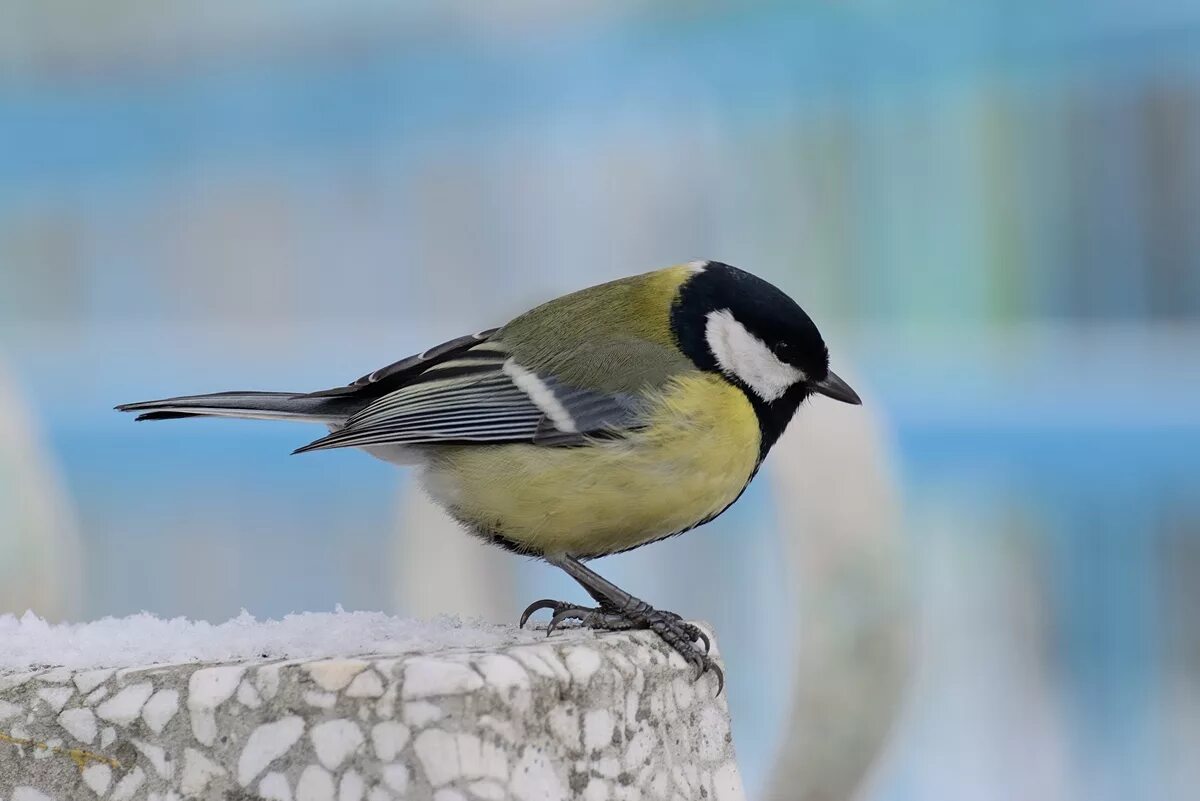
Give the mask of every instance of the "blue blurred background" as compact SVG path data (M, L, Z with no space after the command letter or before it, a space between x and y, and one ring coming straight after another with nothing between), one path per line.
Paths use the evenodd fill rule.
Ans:
M1200 779L1200 18L1189 0L1033 2L511 2L332 0L252 4L4 0L0 7L0 452L0 609L79 619L141 611L222 619L244 607L260 617L334 606L407 611L403 567L424 555L406 544L404 475L354 452L289 459L286 452L320 433L285 425L227 422L140 426L108 410L116 402L219 389L317 389L337 384L436 342L501 322L532 303L593 282L699 257L729 261L777 282L809 310L868 399L863 456L904 499L893 537L880 536L886 587L907 586L908 612L882 625L912 645L909 659L879 662L885 678L863 685L898 687L862 726L892 732L886 748L863 742L849 775L816 790L786 771L819 733L785 703L795 651L805 652L804 574L780 565L792 533L779 500L779 466L727 518L664 549L599 563L634 592L716 622L730 664L736 741L751 796L787 799L1192 799ZM544 567L515 563L515 594L491 615L506 620L545 586L566 590ZM851 462L840 504L873 504L856 493ZM853 661L875 664L870 641Z

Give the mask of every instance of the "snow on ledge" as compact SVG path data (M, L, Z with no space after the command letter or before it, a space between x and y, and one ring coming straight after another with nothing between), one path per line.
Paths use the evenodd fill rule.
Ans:
M270 659L311 659L365 655L389 656L459 649L495 650L514 645L545 642L545 632L447 617L429 621L400 618L377 612L346 612L339 606L335 612L291 614L280 620L258 620L244 610L237 618L217 624L180 618L165 619L146 613L120 618L106 618L94 622L50 624L29 611L20 617L0 614L0 673L26 672L47 667L61 667L73 670L138 667L195 662L229 662ZM595 639L591 631L563 629L554 638Z
M744 801L724 694L717 696L715 675L696 679L690 666L651 631L564 631L546 639L545 632L443 620L424 622L340 611L259 622L247 614L218 625L140 615L85 624L50 625L33 615L0 617L0 798L16 801L153 801L157 799L262 799L269 801L574 801L699 799Z

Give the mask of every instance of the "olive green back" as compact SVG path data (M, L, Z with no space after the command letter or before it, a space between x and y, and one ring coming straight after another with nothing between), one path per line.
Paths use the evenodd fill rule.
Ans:
M662 387L673 376L695 371L694 365L675 345L670 323L670 309L681 285L694 273L686 266L676 266L595 286L549 301L512 320L497 335L521 365L541 374L550 374L564 382L577 387L616 392L636 393L650 387Z

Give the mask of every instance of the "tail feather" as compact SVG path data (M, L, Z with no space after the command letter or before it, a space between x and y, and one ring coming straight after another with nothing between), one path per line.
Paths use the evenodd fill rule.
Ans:
M179 397L120 405L115 408L123 412L139 412L138 420L158 420L188 417L223 417L272 420L294 420L318 423L341 423L362 403L350 397L316 396L300 393L264 392L223 392L211 394Z
M159 412L150 412L138 415L134 421L178 419L192 417L201 417L206 415L190 412L178 412L163 411Z

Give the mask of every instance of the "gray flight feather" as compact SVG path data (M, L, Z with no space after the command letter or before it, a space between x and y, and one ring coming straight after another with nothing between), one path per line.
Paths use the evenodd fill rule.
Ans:
M116 406L117 411L141 413L136 420L156 420L198 416L213 417L228 417L271 420L292 420L338 424L351 414L355 404L346 398L324 397L295 393L242 391L178 397Z
M489 341L484 359L474 350L432 366L411 381L378 398L347 419L341 428L295 451L300 452L333 448L390 445L429 445L456 442L526 442L548 445L581 444L588 435L613 435L639 425L638 400L632 395L571 387L550 376L539 376L518 366L511 357L501 360L503 342Z
M521 367L493 330L451 341L367 375L348 386L311 393L257 392L229 392L169 398L117 406L119 411L140 412L138 420L161 420L188 417L227 417L324 423L335 431L299 449L297 453L319 449L387 445L430 445L454 442L525 442L549 446L578 445L589 436L614 436L641 425L641 405L635 393L573 387L546 371L539 373Z

